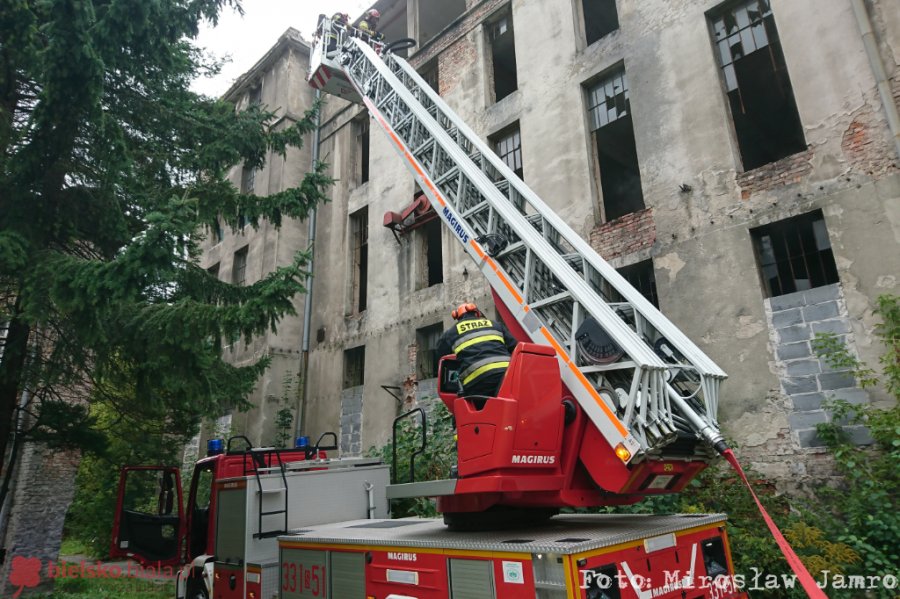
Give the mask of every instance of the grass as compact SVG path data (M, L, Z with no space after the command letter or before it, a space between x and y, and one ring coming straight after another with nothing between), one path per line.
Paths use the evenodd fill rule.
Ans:
M91 550L88 545L79 540L71 538L63 538L59 553L60 556L81 555L91 555Z
M175 595L174 582L157 582L133 578L103 579L74 578L57 580L54 593L38 596L47 599L171 599Z

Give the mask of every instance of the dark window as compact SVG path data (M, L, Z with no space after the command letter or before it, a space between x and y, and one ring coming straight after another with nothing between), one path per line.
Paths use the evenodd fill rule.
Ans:
M360 386L364 383L365 357L365 346L361 346L350 349L344 351L344 366L343 389Z
M491 50L493 82L494 102L499 101L513 92L517 89L517 74L512 15L508 13L487 25Z
M630 96L626 74L623 68L588 88L588 104L590 124L595 147L597 168L602 192L604 220L609 221L643 209L644 203L630 107Z
M350 216L350 225L352 260L352 277L351 281L352 291L353 312L358 313L366 310L367 300L368 242L368 208L364 207Z
M713 580L720 576L728 576L728 564L722 539L719 536L702 541L702 551L706 573L710 580Z
M214 244L218 244L223 240L224 236L224 232L221 220L217 217L213 226L212 231Z
M581 0L585 30L586 42L589 45L619 28L618 18L615 0Z
M442 323L438 323L427 327L416 330L417 351L416 356L416 360L417 380L437 378L439 357L437 354L438 341L443 331Z
M422 253L424 257L421 281L428 287L439 284L443 282L442 258L442 248L441 231L442 227L440 221L435 219L425 224L421 229L422 241L424 245Z
M656 284L653 264L652 260L647 260L618 269L618 272L636 289L649 301L656 307L659 308Z
M218 278L219 274L220 266L219 262L206 269L209 274L214 278Z
M514 171L519 178L524 179L520 131L518 123L500 132L491 137L490 141L496 154L500 157L509 168Z
M236 285L244 285L246 281L246 271L248 252L248 246L244 246L234 254L232 272L232 283Z
M261 101L262 87L262 83L258 83L249 89L248 96L248 104L251 106L259 105Z
M712 20L717 53L721 67L744 169L750 170L806 149L806 144L785 61L769 0L744 0L717 13Z
M435 92L440 93L439 80L439 70L438 61L434 60L423 68L421 72L421 76L425 81Z
M241 191L244 194L253 194L255 189L255 181L256 169L245 166L242 170Z
M773 297L839 282L837 270L825 222L821 210L787 219L751 230L760 273L767 297Z
M368 119L364 119L359 122L357 140L358 138L359 164L359 180L360 184L365 183L369 181L370 145L370 127Z

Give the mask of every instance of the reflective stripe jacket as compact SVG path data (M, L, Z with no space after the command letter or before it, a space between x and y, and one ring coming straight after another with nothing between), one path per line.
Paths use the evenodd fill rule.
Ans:
M443 333L438 343L437 350L440 357L454 353L459 361L460 371L459 379L463 386L469 385L486 373L508 367L511 353L517 345L517 341L502 322L467 314Z

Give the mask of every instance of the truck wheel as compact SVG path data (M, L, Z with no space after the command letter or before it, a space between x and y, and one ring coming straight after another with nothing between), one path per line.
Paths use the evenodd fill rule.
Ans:
M209 599L209 595L204 582L201 578L192 578L187 582L185 599Z

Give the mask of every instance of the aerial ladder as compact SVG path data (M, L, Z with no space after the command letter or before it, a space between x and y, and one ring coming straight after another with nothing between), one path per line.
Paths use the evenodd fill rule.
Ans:
M716 419L720 388L726 374L580 237L496 155L392 47L372 43L353 30L322 18L312 53L309 83L315 88L365 106L409 168L436 213L468 253L491 286L499 314L522 343L512 358L507 380L496 398L477 406L447 391L442 373L441 397L455 415L459 435L459 472L454 480L392 486L388 497L436 495L443 512L474 512L496 505L553 507L631 503L646 495L678 492L720 452L727 450ZM533 442L519 430L530 416L542 418ZM561 382L556 386L534 378L536 372L557 371ZM489 455L466 453L466 442L490 446ZM520 403L509 414L495 404L505 396ZM328 51L328 35L337 36L336 50ZM548 412L546 395L560 394ZM484 438L487 423L497 430L489 440ZM517 437L514 441L502 441L503 430ZM555 363L550 370L542 370L550 360ZM467 420L483 426L466 427ZM452 365L444 359L442 370Z

